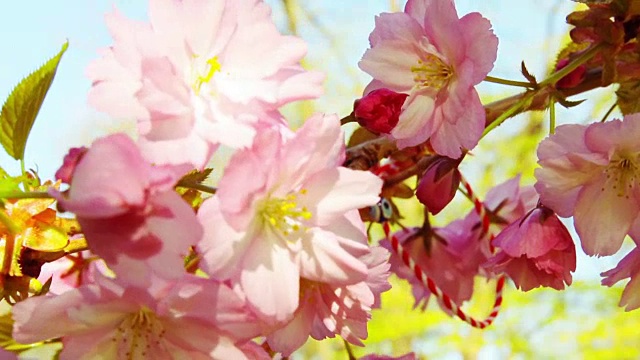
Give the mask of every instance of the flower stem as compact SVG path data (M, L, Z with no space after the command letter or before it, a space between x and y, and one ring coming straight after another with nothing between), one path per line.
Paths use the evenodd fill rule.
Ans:
M490 76L486 76L484 80L485 81L499 84L512 86L528 88L534 88L534 87L531 83L518 81L509 80Z
M517 102L503 113L486 127L481 137L481 139L507 119L517 112L520 108L524 107L533 98L536 93L535 91L531 91L524 94L524 96Z
M543 87L550 85L554 85L558 81L563 78L574 70L581 65L585 63L595 56L602 48L602 44L597 44L591 47L576 58L563 68L557 71L543 81L538 86Z
M613 111L617 105L617 102L613 102L615 103L610 107L603 117L600 122L605 122L606 120Z
M550 113L550 117L549 134L551 135L555 133L556 121L555 101L552 99L549 105Z

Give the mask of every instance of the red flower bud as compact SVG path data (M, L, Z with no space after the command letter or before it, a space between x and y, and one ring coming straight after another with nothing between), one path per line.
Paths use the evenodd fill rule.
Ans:
M586 65L582 64L565 76L556 83L556 88L561 89L571 88L576 86L584 80L586 72ZM559 60L556 66L556 71L563 68L569 64L569 59L565 58Z
M461 176L458 169L459 161L451 159L447 157L438 157L426 170L416 190L416 196L421 203L434 215L440 212L454 197L461 180Z
M55 176L56 179L68 184L70 184L76 167L82 157L88 150L86 147L81 147L77 148L71 148L65 156L63 161L63 165L56 171Z
M357 121L361 126L372 132L377 134L382 133L388 134L397 125L402 106L408 95L395 92L385 88L374 90L360 99L355 101L354 106L354 114Z

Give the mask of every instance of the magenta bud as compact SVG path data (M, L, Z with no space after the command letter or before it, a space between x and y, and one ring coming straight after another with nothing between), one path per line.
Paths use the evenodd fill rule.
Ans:
M86 147L80 147L78 148L71 148L65 156L63 161L63 165L56 171L55 175L55 179L59 180L65 183L70 184L76 167L82 157L88 150Z
M420 202L426 206L430 213L435 215L448 205L454 197L461 180L461 175L458 169L459 161L451 159L447 157L439 157L427 168L417 187L416 196Z
M556 87L559 89L573 88L582 82L585 78L587 69L585 65L581 64L575 69L571 72L562 78L556 83ZM563 68L569 64L569 59L565 58L559 60L556 66L556 71Z
M382 133L387 134L391 132L398 122L402 107L408 95L407 94L397 93L391 90L384 88L380 88L372 91L360 99L355 101L354 106L354 115L358 123L363 127L376 134Z

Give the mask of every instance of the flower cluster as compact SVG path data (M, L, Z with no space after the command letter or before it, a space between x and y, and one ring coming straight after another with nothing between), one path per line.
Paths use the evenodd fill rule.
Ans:
M429 299L435 296L444 310L481 329L491 324L499 311L505 277L523 292L542 286L560 290L571 284L576 265L576 245L560 217L572 217L583 251L590 256L609 256L619 252L627 235L637 244L614 269L602 273L604 286L630 277L619 304L629 310L640 308L640 114L626 113L623 119L584 125L569 124L550 129L551 135L539 144L535 186L521 186L519 175L490 189L482 202L465 178L461 165L496 119L503 120L538 103L574 104L564 98L587 83L597 64L604 84L613 77L640 73L627 62L632 48L618 42L638 38L623 32L591 47L599 33L584 32L593 26L582 22L602 16L605 23L630 18L607 5L595 6L592 16L569 18L583 29L572 35L587 42L560 55L555 73L540 83L522 67L527 83L487 77L496 59L498 42L489 21L476 12L459 17L453 0L408 0L403 12L379 14L358 67L373 77L349 117L317 113L293 130L280 110L284 105L321 96L324 74L302 68L307 45L299 38L280 34L271 17L271 9L261 0L149 0L148 21L134 21L115 10L105 17L114 42L85 71L92 83L87 99L96 109L137 124L135 137L119 133L98 138L89 146L70 150L55 175L57 183L41 182L34 171L12 179L1 171L3 195L17 189L18 196L1 198L0 231L4 253L0 276L2 298L13 303L13 340L24 344L59 340L62 359L267 359L290 356L309 339L343 338L352 359L349 343L363 347L373 309L381 306L381 294L391 288L388 278L392 272L411 283L416 307L425 310ZM476 277L498 278L494 309L484 322L469 318L459 306L473 297ZM474 87L484 80L526 87L528 91L495 106L502 115L491 118ZM447 211L459 192L473 202L473 210L443 226L431 226L432 217ZM422 226L405 226L394 198L411 199L423 210ZM232 154L223 169L206 168L221 145ZM386 238L373 243L363 220L382 223ZM341 124L352 121L360 124L347 148ZM213 170L219 179L216 184L204 183ZM385 355L368 354L365 359L391 359ZM12 107L34 100L8 101ZM619 75L610 67L623 64ZM414 352L399 357L413 360ZM402 231L389 230L399 223Z

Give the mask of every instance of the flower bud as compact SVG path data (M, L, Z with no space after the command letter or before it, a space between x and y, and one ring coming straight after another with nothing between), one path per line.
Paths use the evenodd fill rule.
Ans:
M376 134L382 133L389 134L398 122L403 104L408 95L395 92L385 88L381 88L372 91L360 99L355 101L354 106L354 115L358 123L363 127Z
M563 89L572 88L576 86L584 80L586 72L586 65L582 64L567 75L562 78L555 84L558 89ZM565 58L559 60L556 66L556 71L563 68L569 64L569 59Z
M439 213L454 197L461 180L461 176L458 169L459 161L451 159L447 157L438 157L426 170L416 190L416 196L421 203L434 215Z

